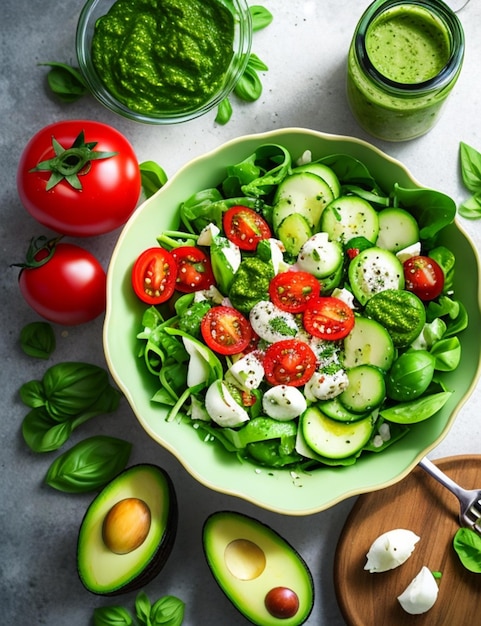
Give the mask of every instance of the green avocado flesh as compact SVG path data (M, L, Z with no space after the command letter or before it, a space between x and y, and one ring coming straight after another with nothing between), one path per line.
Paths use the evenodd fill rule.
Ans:
M203 544L206 560L217 583L236 608L249 620L257 626L297 626L304 623L311 612L314 601L314 592L312 576L306 564L294 548L271 528L252 518L239 513L224 511L212 514L206 521L203 530ZM292 596L292 591L297 595L298 607L294 614L289 616L285 614L274 616L266 607L266 599L271 590L280 588L289 589L288 595ZM275 608L282 611L283 606L281 602Z
M114 595L140 588L157 575L165 563L173 546L177 525L177 502L172 482L164 470L154 465L142 464L127 469L111 481L96 497L89 506L80 527L77 550L77 564L79 576L86 589L94 593L104 595ZM104 540L105 534L104 520L113 506L130 499L143 502L150 513L150 524L141 525L145 532L140 544L124 554L109 548ZM131 519L117 521L117 528L123 530L116 532L122 542L126 535L125 526L132 528Z

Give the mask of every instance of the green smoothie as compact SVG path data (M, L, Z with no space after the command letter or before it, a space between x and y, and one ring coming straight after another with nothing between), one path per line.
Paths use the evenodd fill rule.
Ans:
M445 100L454 85L461 68L464 45L461 27L454 13L449 12L448 19L437 11L438 2L400 2L395 0L377 1L370 7L385 7L373 12L371 17L360 22L349 52L347 89L349 102L355 117L366 130L379 138L396 141L417 137L428 131L435 123ZM452 21L460 40L461 52L453 47L459 43L451 32Z

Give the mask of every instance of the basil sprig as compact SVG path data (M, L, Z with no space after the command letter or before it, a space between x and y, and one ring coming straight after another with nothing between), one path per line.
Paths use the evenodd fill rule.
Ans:
M185 604L182 601L174 596L168 595L161 598L152 605L145 592L141 591L137 596L135 600L135 607L136 617L133 617L127 609L120 606L102 607L94 609L94 626L180 626L183 621Z
M56 341L54 332L52 326L46 322L32 322L23 327L20 334L20 345L24 353L35 358L48 359L56 347Z
M42 380L31 380L20 387L20 399L32 409L25 417L22 424L22 434L27 445L35 452L45 452L56 450L68 440L72 431L86 421L98 415L114 411L118 406L122 394L111 385L106 370L96 365L79 362L66 362L57 364L46 370Z
M51 487L60 491L68 493L82 493L94 491L103 487L126 467L132 447L132 443L113 437L100 435L91 437L81 441L55 459L49 468L44 481Z
M481 216L481 153L465 143L460 141L460 153L461 173L464 185L472 194L459 208L459 214L463 217L469 219L479 219Z

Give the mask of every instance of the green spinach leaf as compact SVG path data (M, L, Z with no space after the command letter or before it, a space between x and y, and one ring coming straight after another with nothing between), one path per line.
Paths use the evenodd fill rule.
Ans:
M20 345L24 353L30 356L43 359L48 359L50 355L54 352L56 345L55 335L52 326L46 322L32 322L23 327L20 334Z
M471 529L463 527L458 529L453 540L453 545L456 552L464 567L470 571L476 573L481 573L481 536Z

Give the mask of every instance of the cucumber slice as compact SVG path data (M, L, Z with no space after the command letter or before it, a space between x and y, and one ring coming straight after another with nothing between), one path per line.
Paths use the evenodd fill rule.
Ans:
M402 209L390 207L382 210L378 213L379 225L379 232L376 242L376 246L395 252L411 246L419 241L419 227L414 217L408 212Z
M304 216L297 213L291 213L282 220L277 230L277 236L284 245L287 253L293 256L297 256L302 247L312 235L312 230L307 220Z
M404 273L402 264L396 256L390 251L376 247L372 247L366 249L358 254L349 264L348 273L349 280L353 293L358 300L363 306L375 294L388 289L404 289Z
M346 372L349 380L349 385L338 397L341 404L349 411L356 413L361 413L370 412L379 407L385 399L386 393L386 388L384 374L379 368L371 365L361 365L351 369Z
M344 340L344 352L343 365L347 368L352 368L362 364L373 365L386 371L391 367L395 355L395 351L392 339L387 330L377 321L356 315L355 324L349 335Z
M341 422L354 422L369 416L371 412L358 413L350 411L341 403L337 395L335 398L317 403L317 405L324 414L334 420Z
M298 166L292 170L292 173L307 172L315 174L324 180L328 184L332 191L335 198L339 197L341 190L341 185L339 180L333 169L323 163L315 162L308 163Z
M301 429L306 443L316 453L331 459L338 459L351 456L362 449L370 439L373 431L374 420L372 416L350 423L342 423L328 417L316 406L311 406L303 415L301 419Z
M356 196L341 196L332 201L324 210L321 217L320 230L328 233L330 239L346 242L355 237L363 237L372 243L377 240L379 229L379 224L378 213L367 201L360 197Z
M275 233L282 222L289 214L297 213L305 217L313 231L318 231L321 214L324 209L334 198L333 192L327 183L320 177L309 172L302 172L288 176L279 184L274 198L272 219Z

